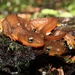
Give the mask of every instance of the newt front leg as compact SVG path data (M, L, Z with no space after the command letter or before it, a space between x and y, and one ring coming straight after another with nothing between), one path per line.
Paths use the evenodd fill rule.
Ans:
M44 34L45 35L50 32L57 26L58 20L56 18L52 17L50 22L48 22L48 24L43 27L40 32Z
M43 27L49 23L51 23L49 22L53 19L51 18L38 18L36 19L31 20L30 19L29 24L33 31L33 29L36 29L38 31L40 31Z

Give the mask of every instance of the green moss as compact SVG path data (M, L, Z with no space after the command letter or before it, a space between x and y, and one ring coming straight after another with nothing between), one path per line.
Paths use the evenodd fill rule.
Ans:
M1 59L0 60L3 62L0 62L0 66L8 65L11 66L15 67L16 65L16 67L21 65L24 64L24 66L28 66L31 59L32 61L35 57L35 54L32 48L28 46L25 46L20 43L16 41L12 41L9 37L4 36L6 35L1 34L0 37L0 52L1 58L0 56Z

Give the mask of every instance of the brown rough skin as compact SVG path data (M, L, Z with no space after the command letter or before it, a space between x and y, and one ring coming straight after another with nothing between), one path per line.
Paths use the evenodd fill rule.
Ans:
M45 35L45 39L48 40L59 40L63 38L66 34L66 32L60 30L56 30L55 29L54 34L48 35L49 36Z
M40 18L34 19L29 21L30 25L31 26L33 26L30 28L35 29L37 29L35 30L40 31L43 27L49 23L50 23L50 22L52 19L52 17L48 18Z
M45 35L50 32L57 26L58 20L56 18L52 17L51 18L51 19L48 23L48 24L43 27L40 32L44 34Z
M7 36L11 38L12 40L16 41L16 40L20 42L24 45L25 45L37 48L38 47L40 47L44 45L44 39L43 41L42 37L38 36L39 35L31 31L30 32L26 26L27 26L27 21L26 21L14 14L11 14L9 15L4 19L2 23L3 33Z
M61 41L47 41L45 42L44 51L50 54L49 55L49 56L60 55L64 53L65 53L66 48L65 47L63 42Z

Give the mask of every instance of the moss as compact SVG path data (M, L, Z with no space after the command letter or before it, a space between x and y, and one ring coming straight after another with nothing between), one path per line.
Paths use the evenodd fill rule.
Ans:
M15 67L19 66L23 64L25 65L23 66L28 66L29 65L29 61L34 59L35 58L35 54L32 48L31 47L22 45L21 43L10 40L11 39L2 34L0 34L0 55L1 59L0 57L1 62L0 60L0 66L4 66L7 65ZM0 67L0 68L1 68L2 67Z

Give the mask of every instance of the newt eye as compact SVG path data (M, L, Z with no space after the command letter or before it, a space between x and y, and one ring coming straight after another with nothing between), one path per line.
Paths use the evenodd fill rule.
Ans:
M36 29L31 30L34 32L36 32Z
M50 45L49 47L48 45L46 48L46 53L50 53L49 52L51 49Z
M49 46L45 48L47 49L45 50L50 50L52 48Z
M33 37L29 37L28 40L31 44L34 40Z

